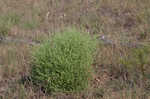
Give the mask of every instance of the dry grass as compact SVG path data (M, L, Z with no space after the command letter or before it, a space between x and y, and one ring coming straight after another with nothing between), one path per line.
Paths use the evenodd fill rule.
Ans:
M59 0L61 1L53 0L0 0L0 9L1 15L7 16L10 12L18 15L20 19L18 23L9 27L7 35L17 38L22 38L34 40L41 40L48 36L52 35L57 32L62 31L65 27L69 27L74 26L85 31L90 33L92 35L96 34L99 35L105 35L111 40L115 42L115 45L111 46L101 45L99 49L93 66L95 69L94 79L91 83L91 88L85 92L68 94L62 93L54 93L50 95L45 94L41 90L37 90L31 84L25 83L20 83L20 80L24 77L29 75L30 69L30 52L31 48L28 44L24 44L12 43L4 44L0 43L0 99L102 99L150 99L149 92L150 80L149 78L150 72L148 67L146 73L147 73L146 77L142 78L137 78L141 75L139 70L128 70L124 67L122 67L120 62L120 58L130 55L131 48L127 48L120 45L120 42L144 42L144 44L149 44L150 38L150 0L71 0Z

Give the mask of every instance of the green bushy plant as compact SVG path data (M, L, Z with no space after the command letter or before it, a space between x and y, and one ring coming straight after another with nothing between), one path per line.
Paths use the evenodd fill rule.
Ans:
M83 90L87 88L89 84L89 82L91 78L92 69L91 65L93 61L93 56L96 49L96 39L92 39L88 34L84 35L84 33L81 33L73 28L62 33L58 33L51 38L39 46L41 47L36 48L33 53L33 58L31 74L31 78L34 84L38 85L45 89L46 91L50 92L52 91L57 92L61 91L62 92L75 92Z

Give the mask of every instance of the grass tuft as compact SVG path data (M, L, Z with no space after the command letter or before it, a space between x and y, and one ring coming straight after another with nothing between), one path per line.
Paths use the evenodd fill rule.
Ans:
M13 26L19 24L20 20L20 17L15 13L6 13L8 14L0 15L0 36L6 36L10 30Z
M92 39L89 35L85 35L74 29L63 32L62 34L59 33L53 36L50 40L46 41L38 48L33 52L33 58L31 76L33 82L38 85L44 88L48 92L52 91L59 92L59 91L64 92L76 92L81 91L87 88L89 84L89 82L91 78L92 69L91 65L93 61L93 54L96 49L96 40Z

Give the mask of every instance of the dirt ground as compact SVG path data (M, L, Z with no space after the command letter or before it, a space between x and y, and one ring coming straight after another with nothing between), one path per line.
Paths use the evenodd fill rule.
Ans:
M122 66L122 64L119 59L123 56L130 55L133 48L128 48L119 44L121 42L134 43L139 42L147 46L150 42L150 0L0 0L0 39L10 37L18 40L17 42L13 42L4 43L0 41L0 99L150 99L149 93L150 87L150 76L149 62L144 64L144 70L145 75L143 76L139 68L133 68L128 70L127 68ZM48 37L54 35L55 33L64 31L64 29L69 27L76 27L78 30L82 30L88 33L92 36L94 35L101 36L105 35L108 39L113 41L116 45L100 45L97 51L97 53L93 66L94 70L93 79L91 82L91 87L87 90L80 93L57 93L47 94L35 88L29 84L27 76L30 74L30 63L31 57L30 53L33 46L28 41L42 41ZM19 40L24 40L28 42L20 42ZM26 80L26 82L22 84L22 80ZM150 56L149 54L148 59L148 60Z

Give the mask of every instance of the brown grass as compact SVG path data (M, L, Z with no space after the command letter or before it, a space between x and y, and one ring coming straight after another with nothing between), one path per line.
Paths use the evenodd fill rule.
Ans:
M99 49L93 66L95 70L94 79L91 83L91 87L88 90L81 93L73 93L69 94L65 93L54 93L50 95L46 94L40 90L38 90L28 83L23 83L25 84L19 82L22 78L28 76L30 71L30 51L32 48L27 44L12 43L4 44L0 43L0 99L102 99L150 99L149 92L150 81L149 76L150 72L147 67L147 77L143 78L137 78L141 75L139 69L132 70L128 70L120 64L120 58L130 55L131 48L127 48L120 45L120 42L143 42L148 45L150 40L150 1L148 0L59 0L0 0L0 9L1 15L6 15L10 12L15 13L20 16L20 20L18 24L11 26L9 30L8 35L16 38L23 38L33 40L42 40L46 37L51 35L55 33L63 31L67 27L75 27L83 30L93 35L95 34L100 35L105 35L111 40L115 42L115 45L101 45Z

